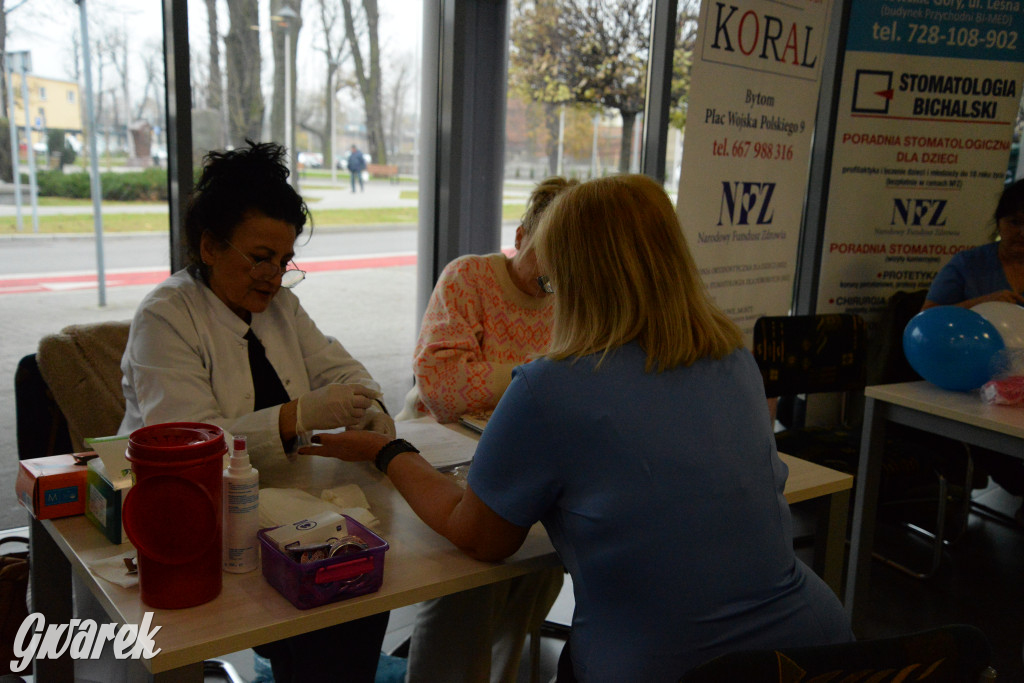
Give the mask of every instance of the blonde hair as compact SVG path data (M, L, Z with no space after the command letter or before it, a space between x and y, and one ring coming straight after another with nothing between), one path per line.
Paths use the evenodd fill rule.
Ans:
M557 359L602 352L602 359L609 351L636 339L647 355L646 369L660 371L708 357L719 359L744 345L740 330L712 303L704 287L669 198L660 185L643 175L621 175L584 182L561 193L546 211L534 241L541 262L555 289L555 307L552 343L546 357Z
M521 220L525 237L531 237L535 232L545 211L557 195L567 188L579 185L578 181L574 179L568 179L558 176L551 176L540 182L534 189L529 198L526 210Z

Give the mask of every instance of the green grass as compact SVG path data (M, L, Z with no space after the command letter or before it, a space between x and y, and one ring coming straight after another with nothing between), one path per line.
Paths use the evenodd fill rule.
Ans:
M314 226L323 227L342 227L367 225L414 224L418 223L418 209L414 207L371 208L318 210L311 206ZM169 230L168 213L103 213L103 232L159 232ZM49 234L93 233L95 229L91 213L85 214L58 216L39 216L39 232ZM525 211L525 205L520 203L502 205L502 220L518 220ZM92 206L89 200L58 200L54 198L42 198L39 206ZM0 235L18 234L16 217L0 217ZM23 229L19 234L28 234L33 232L31 207L23 206ZM131 206L131 202L104 202L103 206Z
M103 218L103 232L167 231L169 227L167 214L163 213L153 214L105 214ZM50 216L39 216L39 233L56 234L91 233L95 230L92 214L86 215ZM31 209L23 212L23 230L19 233L15 216L0 218L0 234L27 234L33 232Z

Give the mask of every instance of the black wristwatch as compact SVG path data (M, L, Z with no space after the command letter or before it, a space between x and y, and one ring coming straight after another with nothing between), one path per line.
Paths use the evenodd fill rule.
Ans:
M391 461L398 455L402 453L409 452L420 453L419 449L404 439L394 439L381 448L375 458L375 466L383 473L387 474L387 469Z

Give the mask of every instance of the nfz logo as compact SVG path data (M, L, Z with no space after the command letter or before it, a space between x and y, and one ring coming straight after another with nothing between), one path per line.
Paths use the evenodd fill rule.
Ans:
M814 68L817 57L809 55L814 27L807 25L800 27L794 22L786 22L781 18L766 14L760 15L753 10L748 10L737 17L738 6L716 2L717 11L714 28L714 39L710 47L733 53L737 47L743 55L748 56L759 50L757 58L809 68Z
M913 226L946 226L946 219L944 212L948 200L940 199L917 199L909 198L905 199L895 198L894 201L890 224L894 225L899 224Z
M739 181L735 182L722 181L722 198L720 206L719 226L723 225L723 216L725 221L734 226L755 225L771 225L773 218L772 197L777 183L771 182L760 183Z

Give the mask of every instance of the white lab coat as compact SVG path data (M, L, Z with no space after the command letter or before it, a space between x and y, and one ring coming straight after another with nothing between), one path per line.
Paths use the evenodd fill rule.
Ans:
M124 434L146 425L185 421L215 424L231 434L247 435L247 447L255 462L287 458L281 442L278 424L280 405L254 412L254 390L248 357L248 342L243 338L250 326L233 313L204 283L182 269L168 278L143 299L132 321L127 347L121 363L126 412L118 433ZM251 326L291 399L330 383L357 383L377 391L381 389L361 363L351 357L340 343L319 330L290 290L280 289L264 312L253 314Z

